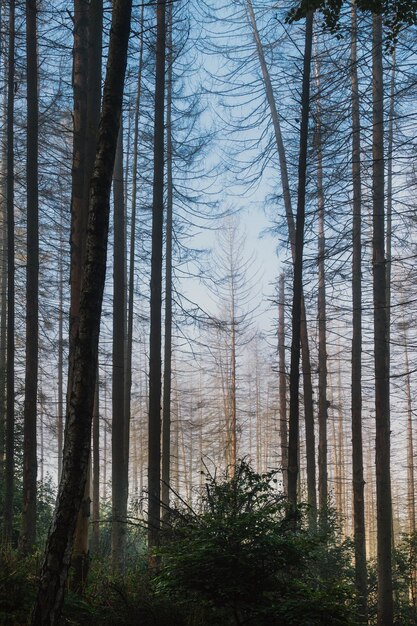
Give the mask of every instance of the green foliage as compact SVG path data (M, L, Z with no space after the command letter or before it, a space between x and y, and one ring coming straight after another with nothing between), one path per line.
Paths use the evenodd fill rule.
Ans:
M0 625L11 626L24 626L27 622L35 596L36 586L36 575L40 562L40 554L36 553L29 557L23 558L16 553L9 549L3 549L0 553Z
M349 545L337 542L334 528L314 534L308 531L306 524L306 511L302 507L292 514L285 499L275 491L273 473L256 474L246 462L237 465L233 479L220 481L215 477L209 478L199 514L189 509L171 512L171 524L159 553L162 560L161 570L154 582L160 595L169 595L181 604L203 607L205 612L204 624L226 624L287 625L353 624L353 586L351 582Z
M417 23L417 0L356 0L355 5L362 11L382 15L385 23L391 33L391 37L395 40L400 29L405 26L409 26ZM340 16L342 8L346 3L346 0L299 0L294 8L288 14L288 21L296 21L302 19L308 11L318 11L322 13L326 26L333 32L338 32L340 25Z

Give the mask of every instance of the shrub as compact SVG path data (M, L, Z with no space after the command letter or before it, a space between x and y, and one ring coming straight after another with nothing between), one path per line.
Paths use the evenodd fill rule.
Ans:
M354 624L352 604L353 585L350 581L349 547L337 541L334 529L330 523L326 532L310 533L306 525L306 510L302 507L292 514L285 498L275 490L273 473L256 474L244 460L236 467L233 478L219 481L216 477L209 477L201 504L201 514L188 508L170 511L170 524L159 552L163 565L155 580L156 589L160 595L168 594L181 603L203 607L205 614L203 624L237 624L314 626L328 624Z

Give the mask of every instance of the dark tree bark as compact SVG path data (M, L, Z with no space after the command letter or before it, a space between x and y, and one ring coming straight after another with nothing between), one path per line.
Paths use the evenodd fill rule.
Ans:
M168 8L167 56L167 111L166 116L167 186L166 224L165 281L164 363L163 392L162 451L162 517L169 509L171 450L171 394L172 372L172 247L173 193L173 175L172 171L173 161L172 128L172 92L173 70L172 30L173 12L172 3L169 3Z
M309 519L311 528L315 526L317 502L316 485L315 440L313 390L311 371L311 364L307 325L307 319L304 300L302 295L301 328L301 343L305 422L306 444L307 478L307 493L309 508ZM275 140L279 161L284 204L293 261L295 257L295 228L287 164L286 154L282 136L280 120L262 44L257 27L255 15L251 0L246 0L249 19L255 42L265 87L265 92L269 107L274 130Z
M91 0L87 4L77 3L78 21L74 36L74 76L77 71L77 80L74 80L75 126L79 133L78 141L74 145L74 162L77 166L73 171L73 227L78 227L78 242L75 236L71 244L78 243L80 247L73 245L71 262L74 273L80 268L85 252L90 179L93 170L100 113L101 95L103 0ZM89 566L89 539L88 532L90 520L91 482L89 477L87 481L83 501L78 518L73 557L74 569L74 586L82 592L87 578ZM75 281L71 305L75 315L79 304L79 285ZM88 467L91 474L91 460Z
M15 373L14 369L15 351L15 245L14 226L14 90L15 68L15 1L11 0L9 4L9 26L7 96L7 115L6 130L7 152L7 176L6 199L7 223L7 343L6 366L6 407L5 476L4 516L3 538L6 543L10 542L12 538L13 514L14 464L14 457L15 413L14 409L15 391Z
M86 231L88 205L85 192L87 173L86 151L87 147L87 106L88 84L88 39L89 17L89 0L74 0L73 59L73 142L71 216L71 248L70 289L71 293L70 314L69 362L67 391L71 388L75 337L77 333L78 325L83 260L85 255ZM74 570L72 582L74 589L82 592L88 569L88 528L90 512L90 496L89 479L85 485L85 492L78 516L73 553L73 566Z
M357 22L356 7L352 4L351 74L352 96L352 174L353 196L352 257L352 355L351 388L352 452L354 535L355 563L355 581L360 603L360 608L363 619L367 621L367 578L366 555L365 514L362 427L362 232L361 223L362 219L361 160L360 123L360 108L357 69Z
M37 398L38 376L38 296L39 272L38 195L38 67L37 40L37 11L36 0L26 0L27 100L27 262L26 285L26 349L25 382L23 474L23 501L22 532L20 542L21 550L26 553L31 551L36 537L37 473Z
M81 505L86 480L90 449L91 427L97 366L98 341L106 267L111 182L120 122L131 15L131 0L114 0L113 5L109 53L95 163L91 182L86 251L83 274L78 329L74 344L73 370L68 402L62 477L53 521L46 547L45 560L42 569L38 594L32 617L32 626L54 626L58 624L61 612L71 553L72 543L78 512Z
M382 21L381 16L373 16L373 184L372 188L373 202L373 281L374 329L375 395L376 439L376 488L377 494L378 606L377 626L390 626L393 622L392 555L392 512L390 466L390 410L389 387L389 360L387 298L386 275L384 205L383 96Z
M313 22L313 12L309 11L306 18L306 24L301 111L300 144L298 175L298 194L294 254L294 265L292 319L291 363L290 368L290 407L289 430L288 471L288 498L294 508L297 503L297 485L299 470L299 459L298 455L299 441L299 389L300 367L300 338L302 311L302 287L305 208L307 160L308 129L310 102L310 86Z
M113 571L119 571L123 568L126 538L126 527L128 492L128 478L127 467L128 451L125 438L126 423L125 408L125 366L126 298L125 266L126 236L123 173L123 127L121 122L116 155L113 180L114 218L113 297L113 345L112 368L112 565Z
M93 467L92 490L92 548L94 553L97 554L99 549L100 529L100 427L99 376L97 372L95 391L93 418L93 433L92 437L93 445Z
M150 550L159 542L160 519L160 484L161 474L160 470L161 456L160 438L161 434L161 319L162 289L163 212L164 204L164 142L165 58L166 36L165 11L166 4L165 0L158 0L156 8L157 18L155 97L154 122L154 163L153 186L152 231L150 325L149 382L149 419L148 452L148 542Z

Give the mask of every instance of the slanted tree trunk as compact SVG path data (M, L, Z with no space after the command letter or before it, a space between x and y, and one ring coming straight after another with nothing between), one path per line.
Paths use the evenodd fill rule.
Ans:
M294 253L294 266L292 316L292 331L290 377L290 400L288 470L288 498L294 508L297 503L297 484L299 472L299 458L298 454L299 442L299 388L300 366L300 337L302 313L302 288L305 209L309 111L310 107L310 83L313 28L313 12L309 11L306 18L306 24L301 111L300 145L298 172L298 195L296 221Z
M352 472L355 566L355 582L360 604L361 615L366 623L368 614L367 603L366 531L365 526L364 476L363 461L362 422L362 220L361 153L359 94L357 68L357 20L356 7L352 5L351 73L352 101L352 184L353 190L352 253L352 358L351 381L351 416L352 438Z
M97 366L98 343L106 266L111 184L121 113L131 14L131 0L114 0L113 4L109 51L95 163L91 184L86 252L81 293L78 330L74 343L73 369L69 391L62 477L54 517L46 547L45 559L41 573L39 590L31 622L32 626L56 626L60 618L77 516L82 500L86 480L90 449L91 429Z
M24 420L23 433L24 438L23 463L23 499L22 532L20 540L20 548L25 553L31 552L36 536L37 472L37 398L38 376L38 293L39 271L38 192L38 65L37 42L37 13L36 0L27 0L26 5L27 99L27 259L26 286L26 350Z
M15 67L15 0L11 0L9 4L9 25L7 97L7 119L6 123L7 163L6 207L7 215L7 344L6 367L6 407L5 476L4 515L3 538L6 544L12 540L13 514L14 466L14 452L15 418L14 404L15 388L15 372L14 368L15 350L15 243L14 230L14 89Z
M115 572L123 570L125 554L128 488L127 477L125 470L128 452L125 448L125 396L125 341L126 323L125 244L125 215L123 181L123 129L121 123L119 134L116 156L113 181L114 203L114 248L113 271L113 358L112 381L112 567Z
M378 604L378 613L377 620L378 626L391 626L393 622L392 555L392 514L390 464L390 423L388 322L387 307L384 208L383 96L382 23L382 17L374 15L373 20L373 183L372 191L373 201L373 282L374 328L375 395L376 441L376 490L377 494Z
M151 278L149 376L149 419L148 452L148 545L150 550L159 543L160 519L160 484L161 474L160 470L161 456L160 438L161 434L161 345L162 269L164 192L164 134L165 90L165 58L166 36L165 11L166 4L165 0L157 0L156 10L157 22L156 49L155 104L154 113L154 161L153 186Z
M304 298L302 295L301 326L300 333L301 343L303 380L307 471L307 486L309 510L309 517L311 528L315 525L317 504L316 485L315 440L313 391L311 371L311 362L308 338L307 321ZM246 0L248 15L255 42L265 88L265 92L271 116L279 161L284 204L293 261L295 260L295 228L291 197L286 155L282 135L280 121L268 68L265 58L263 47L257 27L256 20L251 0Z
M282 272L279 281L279 298L278 345L279 367L279 380L280 416L280 434L281 456L281 462L283 477L283 483L284 493L288 494L288 450L287 405L287 380L285 366L285 276Z
M166 116L167 188L166 223L165 283L164 364L163 392L162 453L162 515L165 516L169 509L170 479L171 449L171 393L172 371L172 258L173 202L173 171L172 112L173 53L172 44L172 36L173 8L171 2L168 7L167 44L167 111Z

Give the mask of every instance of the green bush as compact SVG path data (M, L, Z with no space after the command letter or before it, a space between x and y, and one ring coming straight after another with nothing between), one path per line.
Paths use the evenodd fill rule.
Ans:
M310 533L306 525L306 511L302 507L292 514L284 497L275 491L273 473L256 474L245 461L236 466L233 478L220 481L213 477L209 478L201 505L201 514L187 508L170 512L170 524L159 552L163 564L154 582L158 593L162 596L168 595L184 605L203 607L204 613L203 624L237 624L314 626L328 624L344 626L355 623L353 616L354 592L351 575L349 546L338 541L333 525L329 524L326 532Z

